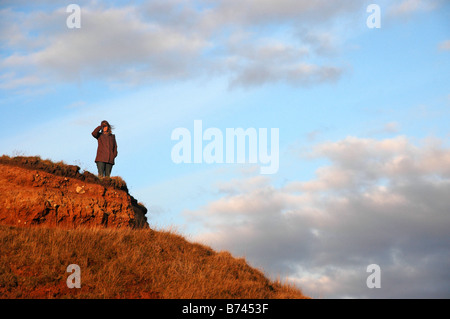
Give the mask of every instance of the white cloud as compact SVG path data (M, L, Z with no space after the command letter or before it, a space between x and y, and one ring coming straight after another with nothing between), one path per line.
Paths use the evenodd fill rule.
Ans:
M400 124L397 122L387 122L389 123L385 123L382 127L369 130L367 133L369 136L373 136L389 134L398 134L400 130Z
M450 49L450 40L446 40L441 42L438 44L438 49L441 51L449 51Z
M439 6L442 1L440 0L403 0L400 2L394 3L389 9L389 14L392 14L394 16L407 16L417 12L426 11L430 11L435 9Z
M36 76L53 81L71 81L78 82L92 79L113 82L137 84L149 81L165 81L190 79L201 76L225 75L229 77L231 86L254 86L281 81L298 86L311 85L338 80L345 69L329 61L319 63L313 60L316 54L325 55L336 49L335 32L316 31L316 27L324 29L337 19L344 19L362 7L361 1L346 0L339 3L284 0L275 2L250 0L238 1L204 2L171 0L107 8L102 2L82 2L82 25L80 29L68 29L65 24L67 14L62 7L51 12L36 10L30 12L15 10L14 6L0 12L1 20L7 21L0 34L0 38L5 39L2 66L7 72L15 72L26 79ZM12 88L22 84L27 85L40 84L16 78L14 83L2 83L4 89ZM299 30L308 34L304 37L299 37ZM263 28L265 32L255 32L255 28ZM285 36L279 37L281 31Z
M319 144L313 152L314 156L327 158L332 164L318 169L315 180L291 182L280 188L273 187L270 180L251 178L231 182L224 187L223 197L195 211L186 211L185 216L203 226L203 232L195 238L218 248L231 250L235 255L243 255L253 263L275 277L279 275L295 279L308 294L325 297L379 297L390 298L417 297L421 298L445 296L449 294L449 282L443 283L448 276L450 239L448 235L450 198L450 150L435 140L424 140L417 146L405 137L378 140L349 137L344 140ZM366 266L372 263L379 264L382 269L383 279L382 289L369 290L366 286Z
M319 24L341 16L347 14L354 12L363 7L367 1L350 0L336 1L316 0L318 1L298 0L281 0L277 1L245 0L227 0L215 2L214 10L209 11L207 18L210 23L248 25L262 25L274 23L292 23L297 25L305 23Z
M5 90L15 89L19 87L30 86L32 86L44 83L45 81L37 75L33 75L19 76L14 72L8 72L10 73L5 73L0 75L0 89L7 89Z
M172 30L163 26L140 20L137 8L131 7L113 8L105 10L83 8L82 15L82 29L70 29L56 25L56 17L65 15L59 10L47 15L55 22L51 33L44 35L49 38L47 45L40 50L22 54L12 54L3 61L3 66L7 68L14 68L31 65L47 73L52 73L66 80L76 80L80 78L92 76L109 79L119 79L135 70L141 70L137 73L142 77L162 78L181 77L190 74L191 68L195 66L195 59L207 44L205 40L192 35ZM38 24L42 19L41 14L33 13L30 18Z

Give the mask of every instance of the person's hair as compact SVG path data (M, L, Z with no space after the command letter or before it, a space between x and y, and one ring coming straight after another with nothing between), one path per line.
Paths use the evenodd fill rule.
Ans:
M104 120L101 123L102 127L107 126L105 127L109 127L108 128L107 132L112 133L112 130L115 128L111 125L110 125L108 121Z

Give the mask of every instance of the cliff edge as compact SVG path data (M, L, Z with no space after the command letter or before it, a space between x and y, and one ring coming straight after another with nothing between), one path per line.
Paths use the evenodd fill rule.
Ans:
M134 228L149 228L146 217L147 209L129 194L126 184L120 177L107 178L102 180L88 172L80 173L80 167L73 165L68 165L61 162L56 163L36 157L15 157L1 156L0 161L0 224L20 226L43 225L73 228L80 226L97 226L117 228L129 227Z

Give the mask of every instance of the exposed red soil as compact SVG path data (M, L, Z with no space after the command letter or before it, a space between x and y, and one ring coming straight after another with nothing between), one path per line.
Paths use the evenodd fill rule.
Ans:
M96 226L120 228L124 227L141 228L148 228L146 215L147 209L136 201L128 192L125 182L119 177L101 180L89 172L79 173L79 167L62 163L55 163L35 157L20 157L10 158L3 155L0 159L0 224L23 226L42 225L74 228L80 226Z

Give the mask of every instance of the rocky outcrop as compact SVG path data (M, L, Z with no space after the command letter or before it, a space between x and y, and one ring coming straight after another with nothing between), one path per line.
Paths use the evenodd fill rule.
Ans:
M95 227L97 226L119 228L127 227L136 228L148 228L146 215L147 209L129 194L125 182L119 177L101 180L89 172L79 173L79 167L62 163L53 163L47 160L42 160L38 157L22 157L10 158L3 155L0 159L0 224L23 226L40 225L66 227L73 228L81 226Z

